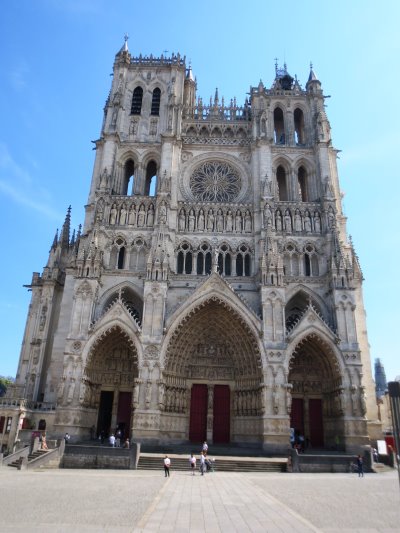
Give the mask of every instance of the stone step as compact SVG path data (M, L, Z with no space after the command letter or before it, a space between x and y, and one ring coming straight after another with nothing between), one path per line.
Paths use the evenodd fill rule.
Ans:
M287 471L287 464L286 460L272 459L270 460L266 459L262 461L250 458L245 459L232 457L220 457L212 462L214 471L258 472L273 472L275 473ZM145 470L159 470L163 468L163 463L164 455L155 456L141 455L138 464L138 469ZM182 457L171 457L171 469L178 471L186 471L190 470L188 456ZM199 468L201 462L197 459L196 468Z

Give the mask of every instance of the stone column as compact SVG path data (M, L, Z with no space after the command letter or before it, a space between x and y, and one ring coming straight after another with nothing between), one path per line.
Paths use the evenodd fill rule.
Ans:
M207 421L207 441L209 442L213 442L213 412L214 390L214 385L208 385L208 400Z

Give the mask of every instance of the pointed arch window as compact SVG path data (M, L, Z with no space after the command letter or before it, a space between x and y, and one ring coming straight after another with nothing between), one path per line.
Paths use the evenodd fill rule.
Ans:
M161 95L161 91L158 87L153 90L152 96L151 113L151 115L155 116L159 116L160 106Z
M251 276L251 256L250 251L247 246L243 245L239 247L236 257L236 276Z
M193 255L191 246L187 243L183 243L180 247L178 252L177 261L177 274L192 274L193 264Z
M157 172L157 165L155 161L151 160L148 164L146 169L145 194L145 195L150 196L154 196L156 192Z
M298 170L298 180L299 196L301 201L305 202L309 201L308 195L307 178L307 172L304 166L300 166Z
M210 246L206 244L202 244L197 254L197 258L196 271L198 275L207 275L211 273L212 266L212 262L211 251Z
M274 140L275 144L284 145L286 141L285 138L285 132L284 117L282 109L278 106L274 111Z
M128 195L129 188L131 191L132 196L134 193L134 177L135 167L134 162L131 158L125 163L124 170L124 179L121 194L124 195Z
M296 108L294 112L294 121L295 137L295 141L296 145L302 146L305 145L305 132L304 119L304 115L302 110L298 108Z
M287 201L288 199L287 184L286 173L284 168L280 165L279 165L276 172L276 178L278 187L279 195L279 200L282 201Z
M125 248L123 245L119 250L118 254L117 269L123 269L124 267L125 252Z
M221 275L227 276L231 276L232 272L231 267L232 262L231 259L231 255L230 250L228 246L224 244L220 247L220 251L218 255L218 270Z
M132 98L131 113L133 115L140 115L141 113L142 105L143 93L143 89L139 86L134 89Z
M315 250L312 245L307 245L305 249L304 258L304 276L319 276L319 267L318 256Z

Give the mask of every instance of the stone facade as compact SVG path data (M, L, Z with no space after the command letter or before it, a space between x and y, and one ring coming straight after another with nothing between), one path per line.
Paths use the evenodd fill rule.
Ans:
M333 148L321 84L312 69L304 90L285 68L275 68L275 78L269 90L260 81L242 107L234 99L227 105L217 92L207 105L196 94L196 82L183 57L132 57L126 42L115 58L112 87L106 103L100 138L95 142L96 156L83 229L70 236L70 210L60 235L56 236L43 274L34 273L30 287L32 294L16 382L3 402L1 414L13 420L3 442L14 441L18 426L45 424L50 435L61 436L67 430L75 440L88 437L91 427L108 432L118 427L136 441L160 443L198 441L245 443L273 452L287 450L291 426L313 446L354 450L380 435L362 297L362 272L351 242L347 237L336 164L337 150Z

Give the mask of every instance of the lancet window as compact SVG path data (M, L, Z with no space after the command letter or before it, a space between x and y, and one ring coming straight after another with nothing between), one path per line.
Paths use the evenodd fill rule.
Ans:
M148 196L154 196L156 192L157 172L157 165L155 161L151 160L147 165L146 171L146 175L145 188L144 194Z
M193 266L193 255L191 246L187 243L182 243L178 249L177 262L177 274L191 274Z
M136 272L145 270L146 262L146 246L144 241L141 237L137 237L134 241L132 245L130 257L129 268Z
M304 166L300 166L298 170L298 174L297 175L298 179L298 183L299 197L301 201L305 202L309 201L308 196L307 183L308 181L307 176L307 172Z
M247 246L241 245L237 251L236 260L236 276L251 276L251 255L250 251Z
M285 170L283 166L279 165L276 172L276 177L279 194L279 200L282 201L287 201L288 199L287 178Z
M126 251L126 244L124 240L119 236L115 241L111 251L110 258L110 268L115 269L123 269L124 267Z
M218 256L218 270L221 275L231 276L232 272L232 262L231 251L228 246L224 244L220 248Z
M289 243L286 247L284 255L284 274L287 276L295 276L299 275L299 255L294 245Z
M312 245L308 245L305 247L304 260L304 272L305 276L319 276L319 269L318 256L315 250Z
M294 112L294 123L295 137L295 141L296 145L304 145L305 143L305 132L304 119L304 115L302 110L298 108L296 108Z
M210 245L205 243L201 245L197 254L196 266L197 268L196 270L198 275L207 275L211 273L212 267L212 260L211 249Z
M286 141L285 138L285 134L284 117L282 109L278 106L274 111L274 140L275 144L284 145Z
M151 115L155 116L159 116L160 104L161 95L161 91L158 87L153 90L152 96L151 113Z
M131 114L134 115L140 115L141 113L142 105L143 93L143 89L139 86L134 89L132 99L131 110Z
M128 195L129 193L129 189L131 190L131 194L134 194L134 179L135 167L134 162L131 158L125 163L124 170L124 179L121 194L124 195Z

